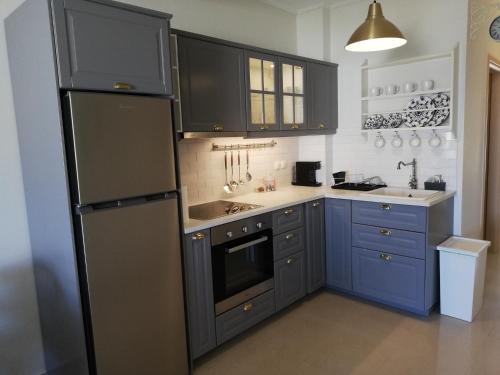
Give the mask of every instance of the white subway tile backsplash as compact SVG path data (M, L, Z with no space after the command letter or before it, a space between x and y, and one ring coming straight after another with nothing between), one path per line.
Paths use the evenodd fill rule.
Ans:
M261 186L264 176L269 173L275 177L278 187L290 185L292 178L292 169L298 158L298 137L274 139L277 143L276 147L261 149L250 149L250 169L253 179L251 183L244 183L235 193L227 194L222 190L225 182L224 163L224 152L216 151L211 151L213 142L222 145L257 143L271 142L271 139L216 138L212 139L184 139L179 144L179 149L181 176L181 184L187 186L189 205L220 199L233 199L240 195L254 191L257 187ZM243 179L246 173L246 150L241 150L241 172ZM234 152L234 179L238 180L237 152ZM274 169L275 162L285 161L286 168L278 170ZM230 179L231 171L229 153L228 154L228 174Z

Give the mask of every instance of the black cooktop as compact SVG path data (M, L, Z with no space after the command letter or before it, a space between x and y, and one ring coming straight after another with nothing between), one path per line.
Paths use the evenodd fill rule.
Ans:
M352 190L355 191L371 191L380 188L387 187L387 185L383 184L379 184L357 183L341 183L332 186L332 189Z

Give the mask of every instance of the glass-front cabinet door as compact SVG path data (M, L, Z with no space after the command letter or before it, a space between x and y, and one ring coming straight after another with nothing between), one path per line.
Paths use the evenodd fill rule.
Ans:
M278 79L278 58L273 56L246 51L247 65L248 110L247 129L249 131L279 130L279 102L277 93L279 88Z
M281 128L287 130L304 129L306 128L305 121L306 116L305 111L305 83L306 65L304 62L287 59L280 59L281 73L282 111L282 117Z

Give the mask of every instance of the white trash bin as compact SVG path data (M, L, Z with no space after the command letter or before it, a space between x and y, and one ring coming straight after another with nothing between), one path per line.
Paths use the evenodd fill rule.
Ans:
M441 313L452 317L471 322L479 311L482 305L487 255L487 250L491 243L489 241L485 241L453 236L438 246L437 249L440 253L440 279Z

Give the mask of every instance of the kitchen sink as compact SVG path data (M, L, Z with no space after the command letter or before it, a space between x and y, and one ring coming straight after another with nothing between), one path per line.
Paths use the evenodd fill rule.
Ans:
M428 200L441 193L439 191L425 190L419 190L404 188L393 188L386 187L373 190L368 192L364 192L359 195L375 197L404 199L413 200L422 200L420 201Z

